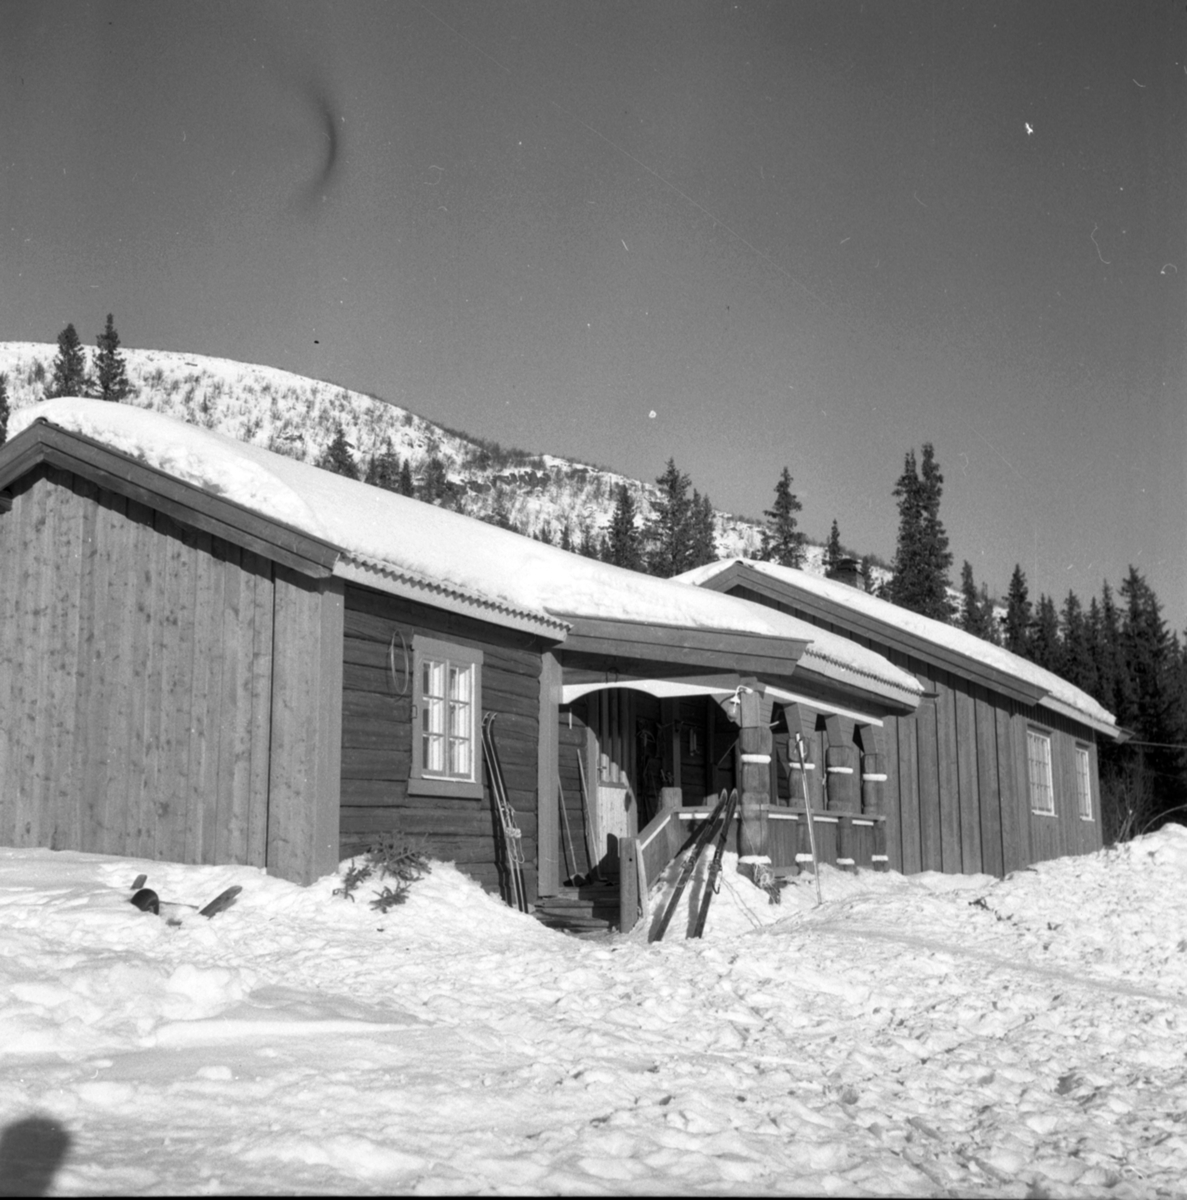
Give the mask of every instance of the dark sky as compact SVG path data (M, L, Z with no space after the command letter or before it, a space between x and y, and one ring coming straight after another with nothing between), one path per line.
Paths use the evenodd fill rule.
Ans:
M1187 627L1187 403L1184 362L1187 268L1187 3L950 2L596 3L591 0L353 0L335 3L0 2L0 339L52 341L68 320L92 343L110 310L126 345L198 352L273 365L378 394L443 423L511 445L580 457L649 480L673 457L718 507L760 516L786 463L803 504L802 527L821 540L835 517L847 546L892 557L898 520L891 491L908 450L932 441L946 481L941 511L956 559L1002 596L1018 562L1033 594L1090 597L1137 565L1158 593L1175 628Z

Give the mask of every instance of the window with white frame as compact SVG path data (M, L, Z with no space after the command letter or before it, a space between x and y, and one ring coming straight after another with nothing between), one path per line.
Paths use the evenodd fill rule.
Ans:
M409 791L415 794L482 799L480 736L482 651L419 635L413 639L414 673L413 749Z
M1039 814L1055 815L1055 808L1052 774L1051 743L1051 735L1032 729L1027 732L1029 791L1032 811Z
M1077 799L1079 816L1081 820L1090 821L1094 820L1091 790L1090 752L1087 746L1075 745L1075 772Z

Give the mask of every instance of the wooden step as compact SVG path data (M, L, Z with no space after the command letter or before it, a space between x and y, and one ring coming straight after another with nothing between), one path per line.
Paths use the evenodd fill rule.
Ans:
M584 935L609 932L617 927L619 915L619 896L617 884L604 881L578 887L563 887L556 894L538 898L534 914L537 920L551 928Z

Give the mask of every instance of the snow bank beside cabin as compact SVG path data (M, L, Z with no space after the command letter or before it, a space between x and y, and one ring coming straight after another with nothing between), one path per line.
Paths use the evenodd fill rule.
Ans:
M559 934L504 906L446 863L412 887L407 904L384 914L333 896L334 876L303 889L245 867L186 866L44 850L0 851L0 1169L14 1179L23 1120L48 1122L69 1141L50 1194L339 1193L752 1194L1139 1197L1180 1195L1187 1172L1187 831L1175 825L1110 852L1041 864L1008 878L822 873L823 906L806 876L791 883L775 908L728 863L703 941L682 940L682 917L658 945L633 936L584 941ZM245 888L235 908L175 928L129 905L131 881L142 870L165 899L200 904L233 883Z
M396 567L432 581L453 585L466 593L528 613L624 620L658 625L811 640L822 664L834 663L914 697L922 690L915 678L861 646L786 615L707 590L603 564L416 500L363 484L154 412L90 399L60 398L25 408L11 418L12 436L38 419L95 440L181 480L335 546L349 556Z

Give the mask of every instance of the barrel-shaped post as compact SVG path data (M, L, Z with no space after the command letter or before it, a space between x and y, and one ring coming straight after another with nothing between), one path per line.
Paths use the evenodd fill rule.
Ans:
M825 718L828 741L825 759L827 807L828 812L855 813L860 812L860 799L858 773L858 754L855 746L845 740L841 718L831 715Z

